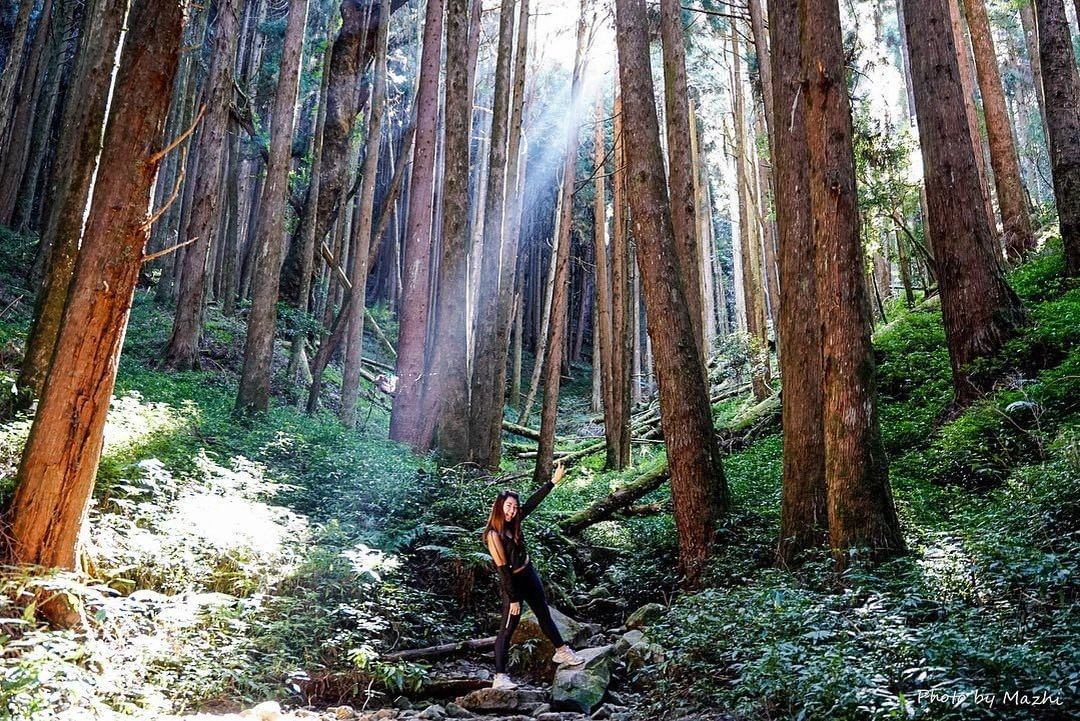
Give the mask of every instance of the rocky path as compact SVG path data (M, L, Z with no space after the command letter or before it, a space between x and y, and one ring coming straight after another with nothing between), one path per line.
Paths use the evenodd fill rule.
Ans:
M649 641L645 633L647 625L663 608L650 604L631 615L625 626L605 631L589 624L581 624L553 610L553 616L564 637L587 659L581 666L556 665L550 660L553 650L531 613L524 614L513 639L520 649L532 649L514 666L515 689L490 689L492 653L434 663L429 674L434 689L472 689L452 698L398 696L385 708L332 707L324 710L284 710L275 702L267 702L235 714L201 714L174 718L167 721L357 721L473 719L477 721L585 721L589 720L640 721L646 718L640 711L642 696L638 693L635 672L646 664L662 659L664 650Z

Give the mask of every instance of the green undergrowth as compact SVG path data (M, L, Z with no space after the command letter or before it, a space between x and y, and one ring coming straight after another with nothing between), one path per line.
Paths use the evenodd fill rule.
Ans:
M278 402L269 413L245 418L232 414L243 323L209 312L204 370L170 374L155 368L170 318L145 293L139 292L129 328L86 535L90 576L33 576L12 568L0 576L0 707L16 718L48 718L58 708L80 709L89 716L106 710L145 715L251 702L272 698L301 703L339 695L363 699L366 688L378 694L415 685L424 676L421 666L380 661L381 651L433 642L439 633L459 637L471 631L448 596L433 594L416 581L417 546L425 542L432 498L444 480L433 463L386 439L387 412L367 396L362 400L359 432L346 432L329 411L310 417ZM35 600L41 587L62 588L87 619L81 632L52 630L40 619ZM0 494L9 497L30 418L23 416L0 425Z
M1060 244L1053 245L1010 275L1010 281L1030 311L1030 322L999 355L976 368L993 380L990 392L950 421L945 414L952 399L950 367L939 313L933 300L912 309L890 308L891 323L875 334L883 437L891 459L891 483L910 552L874 568L855 563L838 579L830 559L813 556L795 573L774 569L770 557L778 526L780 439L768 438L725 461L737 508L702 593L679 596L666 618L648 633L668 649L667 660L639 671L642 682L655 684L650 712L658 717L720 707L744 719L1060 719L1074 713L1080 686L1080 439L1080 290L1063 281Z

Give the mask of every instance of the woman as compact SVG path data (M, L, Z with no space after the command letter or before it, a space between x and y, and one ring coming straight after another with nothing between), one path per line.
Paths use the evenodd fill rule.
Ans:
M510 641L520 618L522 599L526 602L535 614L541 629L557 649L553 657L554 662L578 666L586 660L566 645L552 619L540 579L527 554L521 530L521 523L540 503L563 477L566 469L557 464L553 479L542 486L520 508L518 493L508 490L502 491L493 504L483 536L499 573L503 606L502 621L495 645L495 676L492 688L515 688L517 684L511 681L506 672L507 653Z

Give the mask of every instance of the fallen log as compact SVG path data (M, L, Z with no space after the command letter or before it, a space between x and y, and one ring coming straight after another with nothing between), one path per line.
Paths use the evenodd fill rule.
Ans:
M666 462L652 469L599 501L559 523L563 532L568 535L576 535L587 527L611 518L615 514L623 511L668 480L668 468ZM780 407L779 396L775 395L757 404L738 416L732 426L717 433L717 439L722 452L727 455L744 449L778 422Z
M372 315L369 310L365 308L365 323L372 331L382 347L391 359L397 359L397 354L396 350L385 334L379 326Z
M407 649L389 653L382 656L381 659L387 661L412 661L420 659L433 659L471 651L478 651L493 648L496 638L495 636L436 645L417 649Z
M638 500L659 487L669 478L668 467L666 462L655 467L596 503L571 516L559 524L563 532L568 535L576 535L587 527L608 519L617 511L633 504Z
M504 420L502 424L503 430L512 434L537 441L540 439L540 431L528 427Z

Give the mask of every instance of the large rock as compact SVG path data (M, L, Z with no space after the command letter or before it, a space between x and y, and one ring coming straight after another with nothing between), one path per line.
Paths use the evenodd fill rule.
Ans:
M520 658L515 671L536 681L547 683L557 666L551 659L556 649L541 629L535 614L531 609L524 612L511 640L512 645L521 645L530 650ZM549 606L552 618L564 641L573 647L582 645L589 635L588 630L581 624L552 607Z
M642 631L636 629L624 633L616 642L614 646L614 651L617 656L623 656L628 649L645 638Z
M587 659L584 664L576 666L561 665L557 670L552 688L552 704L554 708L570 710L588 714L601 702L610 684L613 646L607 646L585 649L578 652Z
M641 668L647 665L659 663L663 661L665 657L663 647L657 644L649 642L647 638L643 638L627 649L624 658L625 663L628 670L633 671Z
M639 629L650 625L663 616L666 612L666 608L660 604L656 603L650 603L642 606L632 613L627 619L625 625L627 629Z
M516 712L530 714L546 703L546 694L541 691L524 688L506 689L483 688L474 691L456 700L457 705L470 711L486 713L491 712Z

